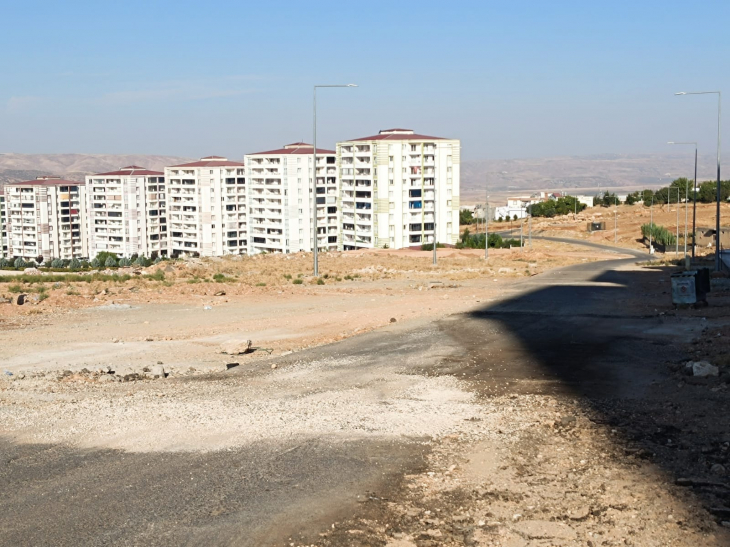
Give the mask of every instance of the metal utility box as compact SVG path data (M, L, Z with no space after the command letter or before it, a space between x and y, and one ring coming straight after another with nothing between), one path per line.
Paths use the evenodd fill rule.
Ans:
M606 223L604 222L589 222L588 225L588 232L598 231L607 229L606 228Z
M672 294L672 299L674 304L695 304L697 300L695 281L697 272L695 271L685 271L683 272L671 274Z

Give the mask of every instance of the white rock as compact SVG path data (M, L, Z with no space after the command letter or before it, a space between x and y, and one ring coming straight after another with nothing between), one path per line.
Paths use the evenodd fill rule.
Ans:
M694 376L702 377L715 376L719 376L719 368L713 365L706 361L691 362L692 371Z
M146 373L146 376L153 379L158 379L156 378L164 379L166 376L166 371L162 365L153 365L149 367L149 372Z

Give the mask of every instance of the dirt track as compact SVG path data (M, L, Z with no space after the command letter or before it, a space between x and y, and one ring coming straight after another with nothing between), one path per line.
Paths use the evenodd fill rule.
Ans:
M1 334L7 341L30 337L29 346L45 357L32 363L18 350L8 360L16 371L29 370L24 379L5 378L0 387L3 468L0 483L8 495L0 505L0 543L226 545L387 545L398 547L449 545L727 545L717 508L728 502L723 487L674 486L675 478L691 476L699 484L725 484L725 478L710 471L713 464L727 462L727 390L723 381L690 386L675 371L709 323L700 314L673 312L658 287L666 286L666 271L633 268L629 262L587 263L516 281L467 280L455 289L419 289L383 280L376 298L369 283L342 298L329 298L332 319L317 322L329 336L341 330L347 303L359 303L359 321L386 327L332 344L271 357L239 356L240 365L225 373L219 344L265 320L267 303L224 303L210 310L176 305L91 309L36 316ZM63 368L152 361L165 354L165 366L180 367L169 379L101 383L93 370L56 379ZM332 288L314 287L275 311L260 333L277 327L294 333ZM188 363L205 358L202 374L183 374ZM172 331L174 340L157 340L155 328ZM195 332L196 317L208 317L203 333ZM144 324L155 312L167 325ZM388 321L395 309L404 314L395 324ZM33 377L32 368L56 371ZM291 349L291 337L277 351ZM718 312L711 324L727 320ZM86 349L84 339L100 337Z

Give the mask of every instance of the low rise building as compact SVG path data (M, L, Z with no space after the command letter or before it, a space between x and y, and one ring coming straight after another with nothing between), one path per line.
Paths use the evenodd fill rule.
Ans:
M313 202L312 181L313 145L299 142L279 149L245 155L244 160L246 167L249 205L248 216L248 253L275 252L287 253L313 250ZM339 180L335 150L317 149L316 193L317 209L317 228L318 250L338 250L338 204Z
M27 260L40 260L83 258L89 257L88 247L85 184L50 176L39 177L35 180L5 185L5 194L7 214L8 252L9 257L20 257Z
M460 158L460 140L415 134L411 129L390 129L381 131L375 135L337 143L337 158L340 169L340 228L340 247L345 250L364 248L400 248L431 243L436 239L441 243L454 244L459 236Z
M537 195L536 196L522 197L509 197L505 206L495 207L493 219L498 220L520 219L528 217L528 209L530 205L539 203L548 198Z
M139 255L154 258L168 255L168 244L165 185L164 173L137 166L128 166L112 172L100 173L86 177L86 191L89 222L89 252L91 258L104 251L115 253L120 257L129 257Z
M164 168L167 191L167 202L169 245L170 255L217 256L247 253L247 202L244 163L217 156L209 156L198 161Z

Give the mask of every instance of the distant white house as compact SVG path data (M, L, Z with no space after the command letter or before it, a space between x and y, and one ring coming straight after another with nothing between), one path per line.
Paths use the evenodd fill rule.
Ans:
M514 218L515 216L519 219L528 217L527 210L530 205L540 203L546 199L540 195L534 195L536 196L524 197L514 197L508 198L506 206L495 207L494 212L494 220L499 220L500 218L504 220Z
M593 207L594 203L594 196L580 195L576 195L578 196L573 196L577 199L578 203L580 203L586 206L587 207Z

